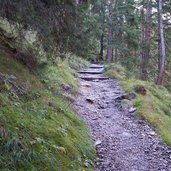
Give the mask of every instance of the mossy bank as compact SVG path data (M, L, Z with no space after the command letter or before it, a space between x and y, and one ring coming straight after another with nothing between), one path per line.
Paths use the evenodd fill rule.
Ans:
M71 100L67 96L73 96L77 91L79 85L75 77L76 75L75 69L82 66L80 61L78 66L72 66L72 60L59 61L52 65L47 63L39 67L33 75L26 67L15 60L12 55L2 51L0 53L0 113L0 170L6 170L10 171L14 170L19 171L27 170L38 171L78 171L91 170L95 154L90 137L84 122L76 115L71 106ZM67 84L69 87L66 91L62 86L62 84ZM86 61L81 63L87 65ZM83 60L72 57L76 60Z

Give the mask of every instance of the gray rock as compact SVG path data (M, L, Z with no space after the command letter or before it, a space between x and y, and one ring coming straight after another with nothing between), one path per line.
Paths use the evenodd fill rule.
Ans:
M108 107L107 103L102 101L101 103L101 100L98 104L98 108L101 109L106 109Z
M61 87L62 89L66 91L68 91L72 89L72 88L69 84L63 83L62 82Z
M122 135L124 137L131 137L132 135L131 134L127 132L123 132Z
M136 108L132 107L129 109L129 113L134 113L136 110Z
M95 147L100 146L98 145L102 144L102 141L101 140L97 140L94 144Z
M136 94L134 93L124 93L126 94L121 94L121 95L115 98L115 100L122 100L127 99L128 100L132 100L136 98Z
M150 131L148 134L152 136L156 135L157 134L153 131Z
M97 120L99 118L95 117L93 118L91 119L93 120Z
M91 85L90 84L86 84L83 86L87 87L91 87Z
M94 103L95 99L91 97L87 97L86 100L88 102L92 104Z

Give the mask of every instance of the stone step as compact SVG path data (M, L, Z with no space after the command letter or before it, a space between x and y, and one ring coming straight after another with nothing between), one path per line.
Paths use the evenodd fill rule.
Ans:
M104 69L104 67L102 66L90 66L91 69Z
M99 69L95 68L97 69L89 68L87 69L82 70L78 73L83 74L101 74L105 71L104 70L103 68L97 68Z
M104 65L94 64L93 64L89 67L92 68L96 69L100 68L104 68Z
M83 74L94 74L92 75L97 74L103 74L103 72L101 71L81 71L78 73Z
M108 80L110 78L108 77L101 77L103 76L96 77L84 76L80 76L80 78L87 81L100 80Z
M103 72L104 70L104 68L87 68L89 69L85 69L81 71L93 71L91 72L95 71L99 71Z

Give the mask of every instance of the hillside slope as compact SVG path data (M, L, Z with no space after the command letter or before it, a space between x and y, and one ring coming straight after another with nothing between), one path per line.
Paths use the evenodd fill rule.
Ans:
M78 87L78 83L74 77L75 71L69 67L68 61L60 62L54 66L46 64L46 65L37 70L37 74L30 73L30 72L26 67L15 60L12 55L1 50L0 55L0 170L15 170L19 171L28 170L55 170L60 171L91 170L92 162L94 159L95 153L84 122L78 118L71 107L71 98L67 98L74 94ZM69 84L68 88L65 87Z

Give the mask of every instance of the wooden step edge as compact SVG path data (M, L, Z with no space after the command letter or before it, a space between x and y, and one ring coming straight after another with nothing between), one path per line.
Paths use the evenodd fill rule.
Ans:
M83 71L78 72L81 74L103 74L103 72L95 72Z
M87 81L100 80L108 80L110 78L108 77L81 77L79 78Z
M104 67L102 66L91 66L88 68L95 69L99 69L103 68L104 70Z

